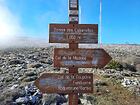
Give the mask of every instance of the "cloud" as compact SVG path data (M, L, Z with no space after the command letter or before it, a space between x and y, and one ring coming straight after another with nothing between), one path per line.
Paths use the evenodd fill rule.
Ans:
M14 13L12 13L12 12L8 7L6 4L6 0L0 0L0 45L10 44L10 42L12 42L15 37L19 34L23 33L24 32L22 26L21 27L20 22L17 16L16 17Z

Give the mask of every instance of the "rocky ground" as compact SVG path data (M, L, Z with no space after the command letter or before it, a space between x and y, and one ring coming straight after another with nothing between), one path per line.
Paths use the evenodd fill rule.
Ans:
M34 86L34 82L41 74L45 72L52 73L65 73L69 71L65 68L61 68L61 69L53 67L53 47L40 47L36 48L36 47L11 48L1 49L0 52L0 105L63 105L67 105L68 101L68 95L64 94L43 94ZM113 61L103 69L96 69L92 68L88 69L79 69L79 72L94 73L94 90L93 94L79 94L79 104L82 105L130 105L134 104L135 105L139 105L140 101L140 45L104 45L100 46L94 46L95 47L102 47L113 57Z

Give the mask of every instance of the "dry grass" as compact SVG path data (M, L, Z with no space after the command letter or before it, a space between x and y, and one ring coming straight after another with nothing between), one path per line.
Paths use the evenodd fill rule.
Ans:
M99 91L98 93L96 90L98 88L95 88L94 96L96 97L96 104L94 105L140 105L140 97L127 90L127 89L121 86L119 82L118 84L117 81L112 79L108 80L102 77L99 78L102 80L108 81L107 82L108 85L106 86L101 86L99 89L98 87Z

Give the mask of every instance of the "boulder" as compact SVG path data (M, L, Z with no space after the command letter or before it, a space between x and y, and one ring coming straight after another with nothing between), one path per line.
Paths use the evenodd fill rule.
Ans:
M20 98L16 99L16 103L19 104L27 104L29 101L30 100L29 97L18 97Z
M65 96L66 95L60 94L46 94L44 95L42 101L43 99L43 105L60 105L67 102L67 100Z
M7 76L5 79L5 82L11 82L14 78L14 77L10 75L11 76Z
M134 72L136 72L136 69L134 65L126 63L122 63L123 67L123 69L128 70Z
M130 87L139 86L140 85L140 81L139 80L135 78L136 79L132 79L124 78L122 81L122 85L125 87Z
M30 72L26 72L25 75L26 77L31 76L36 76L37 74L37 73L33 71L28 71Z
M136 64L136 69L139 74L140 72L140 64Z
M9 61L9 65L13 65L22 64L24 63L24 61L16 59L12 60Z
M30 82L34 81L39 77L35 76L30 76L32 77L27 77L22 80L25 82Z
M42 64L38 63L34 63L32 64L27 64L27 68L39 68L43 66Z
M13 90L15 89L20 85L16 84L14 85L9 89Z
M96 80L95 83L96 86L108 86L107 82L105 81L100 80Z
M53 60L52 59L48 59L46 63L50 65L54 64L53 63Z

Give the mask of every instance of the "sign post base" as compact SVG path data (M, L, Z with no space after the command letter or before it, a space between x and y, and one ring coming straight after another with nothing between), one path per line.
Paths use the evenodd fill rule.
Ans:
M78 94L69 94L69 105L78 105Z
M74 93L70 93L72 94L69 94L69 105L78 105L78 94ZM69 68L69 73L78 73L78 68ZM76 44L75 43L75 45L76 45ZM78 44L77 43L77 45L78 45ZM69 45L69 47L70 47L70 46Z

